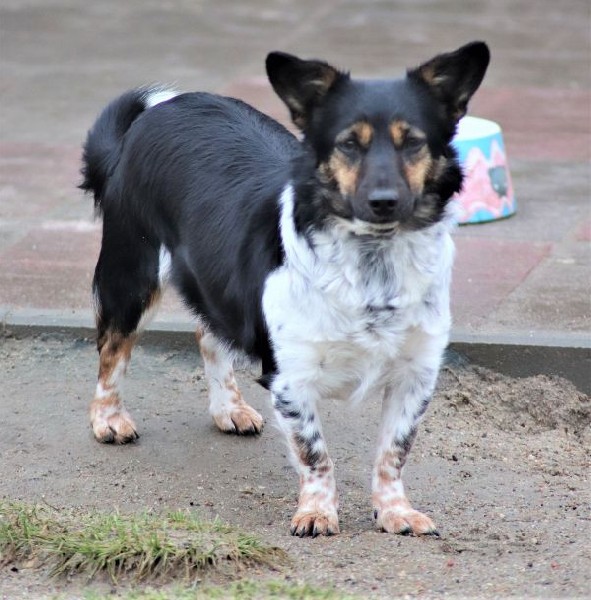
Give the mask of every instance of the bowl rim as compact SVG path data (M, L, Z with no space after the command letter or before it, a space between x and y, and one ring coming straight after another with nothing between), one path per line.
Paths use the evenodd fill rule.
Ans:
M503 134L500 127L496 122L490 120L472 116L465 116L459 121L456 133L452 141L460 143L475 140L485 139Z

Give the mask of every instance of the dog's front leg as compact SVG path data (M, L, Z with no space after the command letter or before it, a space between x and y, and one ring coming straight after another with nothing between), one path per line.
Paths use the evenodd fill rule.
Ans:
M435 386L442 354L446 344L447 336L432 336L419 332L414 335L407 344L394 370L384 395L376 461L373 469L372 486L372 498L374 509L374 514L378 527L386 532L419 535L438 533L432 519L413 508L406 496L402 481L402 471L416 435L418 425L428 406Z
M273 387L273 403L278 421L286 436L293 462L298 472L300 484L298 508L291 522L291 534L301 536L333 535L339 532L338 515L338 502L334 474L333 463L328 454L316 405L316 398L314 393L303 386L285 382Z

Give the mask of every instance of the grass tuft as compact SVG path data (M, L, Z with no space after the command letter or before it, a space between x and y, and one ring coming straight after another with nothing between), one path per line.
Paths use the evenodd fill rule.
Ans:
M18 503L0 502L0 564L25 561L50 568L51 575L83 574L91 578L98 573L106 573L114 583L123 575L130 576L137 581L155 578L182 578L188 580L222 566L233 565L237 567L259 565L274 567L285 561L286 555L280 548L266 546L253 536L241 532L216 520L212 522L203 521L190 512L177 511L160 517L151 514L129 515L94 513L90 514L64 513L45 506L31 506Z
M170 589L155 589L131 590L122 592L115 596L107 596L90 592L84 595L84 600L359 600L358 598L331 588L318 587L305 584L282 580L256 581L249 579L245 579L224 587L205 586L194 588L182 588L177 586Z

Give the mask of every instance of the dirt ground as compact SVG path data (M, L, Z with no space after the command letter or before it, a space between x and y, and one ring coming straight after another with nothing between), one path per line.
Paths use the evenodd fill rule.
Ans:
M86 416L96 377L96 352L92 341L58 333L19 338L10 334L0 337L0 498L47 503L54 507L129 511L191 509L210 519L217 516L285 549L294 561L281 576L318 585L328 584L361 597L390 598L397 596L526 597L589 597L591 593L591 487L589 483L591 451L591 401L567 381L543 376L518 380L455 361L443 370L436 396L421 428L406 471L406 486L415 507L429 514L438 525L441 538L415 538L384 534L374 530L369 494L370 471L379 415L378 401L354 409L335 401L323 406L323 422L335 465L341 505L341 535L328 538L291 538L288 525L296 502L297 481L273 418L266 392L253 383L249 370L239 375L245 397L268 419L263 435L256 438L227 436L216 431L207 412L205 389L197 353L186 345L138 346L126 384L126 402L142 434L137 444L121 447L100 445L92 439ZM37 598L57 593L71 594L71 584L46 579L43 573L22 569L16 574L5 567L0 573L2 598Z

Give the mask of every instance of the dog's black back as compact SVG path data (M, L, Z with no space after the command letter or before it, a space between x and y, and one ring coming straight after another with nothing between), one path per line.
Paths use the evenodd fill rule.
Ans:
M89 135L86 147L86 178L82 188L97 190L97 206L105 221L104 234L117 230L103 246L94 285L106 288L99 291L103 311L113 283L102 286L102 270L108 270L110 278L117 276L116 264L132 253L141 267L138 275L132 267L119 280L118 295L136 295L138 289L151 289L156 285L159 252L162 245L172 254L171 277L188 305L197 315L206 317L208 326L230 344L267 363L271 358L260 305L260 291L269 272L280 264L282 255L278 231L279 208L277 199L289 178L293 158L302 152L299 143L284 127L241 101L204 93L182 94L142 112L138 108L140 92L122 97L118 118L112 106L105 111ZM109 170L108 178L100 179L100 165L94 157L108 146L108 126L100 120L113 122L117 118L129 125L118 156L104 167ZM150 300L138 301L138 310L119 314L118 301L115 297L107 311L114 315L123 331L133 331L138 324L141 305ZM137 286L142 276L146 282Z

